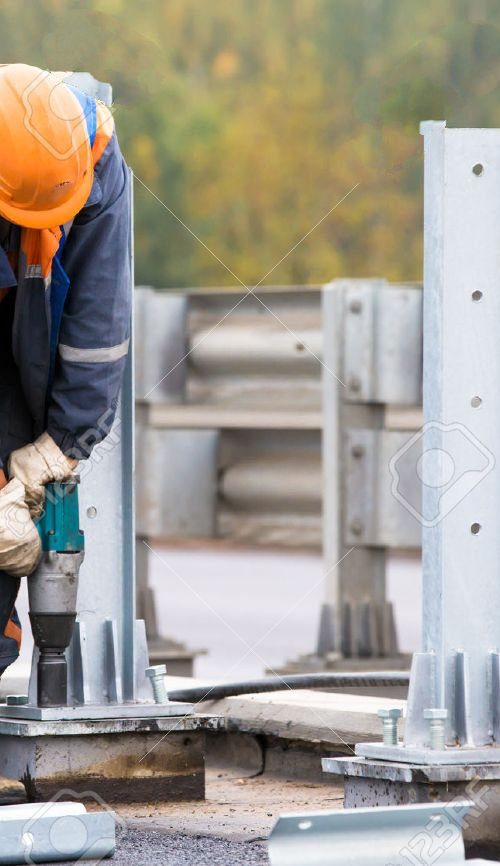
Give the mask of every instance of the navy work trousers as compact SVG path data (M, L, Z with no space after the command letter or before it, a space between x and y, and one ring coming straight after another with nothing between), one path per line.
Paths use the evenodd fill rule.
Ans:
M12 451L29 443L33 438L33 423L25 401L18 372L12 353L12 329L15 300L15 290L11 290L7 296L0 304L0 459L6 472L8 457ZM15 602L19 590L20 580L0 571L0 674L18 657L21 637L20 623L15 608Z

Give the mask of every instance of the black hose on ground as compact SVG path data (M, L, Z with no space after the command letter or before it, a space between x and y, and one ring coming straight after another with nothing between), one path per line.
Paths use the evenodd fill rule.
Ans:
M170 700L193 703L208 700L219 700L227 697L276 691L304 689L363 688L405 686L409 685L409 672L397 671L379 671L375 672L364 672L340 673L330 672L312 673L277 676L238 682L192 687L170 690L168 694Z

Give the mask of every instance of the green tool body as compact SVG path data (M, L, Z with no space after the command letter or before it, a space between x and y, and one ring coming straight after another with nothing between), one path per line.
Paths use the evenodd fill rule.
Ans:
M70 553L76 553L84 551L84 533L79 527L79 510L78 487L77 482L68 482L66 483L50 483L46 487L45 510L37 522L37 527L41 540L43 551L50 551Z
M65 706L68 700L66 651L71 641L77 614L77 596L79 571L84 555L84 533L79 527L78 481L47 484L44 512L37 522L42 548L41 560L35 572L28 578L29 612L34 641L39 651L37 670L37 704L42 707Z

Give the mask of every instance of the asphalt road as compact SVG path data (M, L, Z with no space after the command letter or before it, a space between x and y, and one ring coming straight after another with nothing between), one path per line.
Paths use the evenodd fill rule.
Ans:
M267 843L263 841L235 842L228 840L200 836L196 837L179 834L166 834L160 831L130 829L118 840L115 856L110 860L106 859L100 862L114 866L268 866ZM59 866L74 866L74 861L66 861ZM97 866L96 861L91 859L92 866Z
M231 680L262 676L267 668L272 669L313 650L316 642L320 606L323 598L323 568L320 555L287 552L211 549L194 550L158 547L150 556L150 581L155 590L159 622L164 633L186 643L191 648L207 648L208 654L197 659L195 672L197 676ZM415 557L389 556L387 579L388 596L394 602L401 649L410 652L419 648L420 626L420 561Z
M159 831L145 831L130 829L118 842L117 851L111 863L115 866L175 866L227 866L253 866L269 864L266 841L236 842L224 839L216 839L202 836L198 837L176 834L166 834Z

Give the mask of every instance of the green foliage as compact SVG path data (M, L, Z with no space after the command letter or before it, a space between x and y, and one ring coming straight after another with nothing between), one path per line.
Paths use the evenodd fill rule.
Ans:
M268 283L317 283L339 276L379 275L394 279L419 279L421 274L421 143L417 128L421 119L447 119L449 126L500 126L500 7L495 0L257 0L85 0L3 0L0 9L0 47L2 62L22 61L53 69L85 69L114 85L116 122L123 151L138 177L155 195L136 183L136 281L157 286L234 285L236 279L185 229L183 222L246 284L256 284L318 221L331 212L264 281Z

